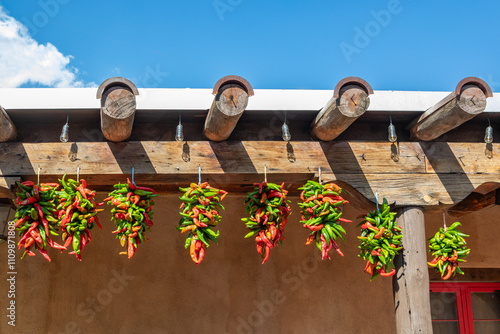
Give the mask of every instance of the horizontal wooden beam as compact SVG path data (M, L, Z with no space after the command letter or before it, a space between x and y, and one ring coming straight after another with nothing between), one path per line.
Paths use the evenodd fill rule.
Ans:
M398 205L419 205L428 206L457 204L484 183L500 181L500 167L495 158L489 159L484 156L484 143L425 143L407 142L399 143L397 159L394 155L394 146L388 142L320 142L306 141L302 142L264 141L210 142L206 141L188 142L166 142L144 141L123 143L101 142L61 143L0 143L0 176L17 176L34 179L40 166L42 180L59 177L64 173L75 174L79 165L81 174L93 185L108 186L130 175L133 166L138 182L171 189L197 180L198 166L202 167L202 177L234 191L247 191L252 183L262 181L265 166L267 166L268 178L276 182L286 181L293 190L310 178L318 177L318 168L321 167L323 181L335 180L344 182L373 202L375 192ZM493 144L493 151L499 151L500 144Z

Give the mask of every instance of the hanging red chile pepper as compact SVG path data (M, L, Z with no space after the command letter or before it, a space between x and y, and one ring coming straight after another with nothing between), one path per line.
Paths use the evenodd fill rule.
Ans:
M357 226L361 226L361 236L357 236L361 243L358 247L361 251L358 256L367 261L364 271L370 275L372 280L379 275L385 277L393 276L396 272L395 266L393 262L395 257L403 247L401 246L403 236L401 227L394 221L396 214L395 212L390 212L390 207L386 199L384 198L382 207L378 210L361 215L365 219Z
M68 247L71 243L73 250L68 254L75 255L78 260L81 261L81 253L90 242L92 238L91 230L96 225L102 228L98 220L97 214L104 209L96 209L105 203L97 203L94 199L96 192L88 189L86 181L82 178L79 182L72 179L65 180L66 175L64 175L60 182L63 187L62 191L56 192L59 202L57 209L59 219L64 243L64 247Z
M322 254L322 259L330 259L329 252L333 247L342 256L344 256L336 242L338 236L344 241L345 230L340 224L340 222L352 222L341 217L342 213L342 207L349 202L345 200L340 196L342 189L333 183L322 185L317 182L309 180L304 186L297 189L302 190L300 197L303 202L298 204L301 208L302 214L301 222L305 228L311 231L306 243L308 245L315 241L316 245Z
M441 279L446 280L458 273L463 275L464 273L458 266L458 262L467 262L463 259L468 256L470 252L470 248L468 248L465 239L468 235L461 232L457 229L462 224L459 222L455 222L449 227L445 229L442 226L437 233L433 237L429 239L429 252L432 252L434 259L428 263L429 266L434 268L440 273Z
M137 245L148 240L144 235L147 230L148 232L153 224L152 217L154 211L151 206L155 204L152 198L158 196L156 191L150 188L137 186L127 179L127 183L123 184L119 183L114 186L115 190L109 194L109 197L104 200L109 205L114 205L111 211L112 219L116 226L116 230L111 233L114 233L122 246L127 246L127 251L118 253L121 255L127 255L129 259L137 252Z
M52 240L51 235L58 236L57 230L58 224L58 220L55 216L55 210L57 197L56 190L59 185L50 183L50 184L43 183L39 185L35 185L32 181L26 181L18 184L21 190L17 195L15 202L18 206L15 216L16 220L14 225L19 233L18 249L24 248L24 252L21 258L25 258L25 255L34 256L33 248L37 249L42 255L46 259L50 262L51 260L47 253L47 245L57 249L64 249L66 248Z
M290 202L286 197L288 191L284 189L284 182L280 186L273 183L262 182L254 184L255 188L253 192L249 193L246 197L244 201L246 205L246 213L250 214L250 218L242 218L250 232L244 237L247 238L255 236L255 240L257 243L257 251L263 258L263 265L268 259L271 251L276 245L284 240L283 234L284 228L288 221L288 218L291 213Z
M190 232L185 243L185 249L190 248L190 254L193 261L198 265L203 260L206 249L209 247L209 239L217 243L220 231L215 232L211 229L218 225L221 220L219 209L225 209L220 203L228 193L223 190L213 188L206 182L199 184L191 183L190 187L184 188L179 188L184 194L179 198L183 202L180 207L183 211L180 212L181 217L179 224L176 228L182 233Z

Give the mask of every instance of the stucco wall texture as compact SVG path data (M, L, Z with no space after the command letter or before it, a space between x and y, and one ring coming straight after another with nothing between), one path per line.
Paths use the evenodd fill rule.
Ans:
M78 262L74 256L51 250L52 263L48 263L40 254L20 260L21 251L16 260L16 327L8 326L7 245L0 246L1 289L0 300L2 318L0 325L0 333L121 333L395 333L394 310L391 279L379 277L370 283L368 275L363 272L365 262L358 257L358 219L346 226L347 234L346 243L339 243L345 256L341 257L334 251L331 261L322 261L318 250L313 245L305 246L307 232L298 222L300 215L296 197L291 198L293 213L285 231L286 242L272 250L268 263L262 265L253 238L242 239L247 232L240 218L245 216L242 195L230 195L223 201L227 211L222 213L223 221L219 226L221 233L219 245L210 245L203 262L197 266L191 261L188 251L184 249L185 236L174 229L179 219L178 211L179 201L175 196L161 196L156 201L153 228L148 234L149 242L140 245L138 251L131 260L118 253L124 250L111 232L115 227L110 221L109 208L99 216L104 230L94 229L92 241L83 254L83 262ZM482 221L498 217L499 210L485 212L464 218L465 231L474 235L474 260L482 265L499 266L487 244L494 236L482 228ZM353 219L361 213L347 205L344 217ZM438 226L440 220L437 215L431 215L430 224ZM104 198L105 194L99 194L98 199ZM475 266L471 256L470 266ZM480 253L477 248L486 250Z

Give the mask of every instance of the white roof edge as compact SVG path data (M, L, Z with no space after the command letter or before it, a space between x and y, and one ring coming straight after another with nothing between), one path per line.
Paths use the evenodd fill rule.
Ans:
M77 109L100 109L100 101L96 99L96 88L0 88L0 105L6 109L18 110ZM162 88L139 88L139 96L137 96L137 109L144 110L208 110L213 100L212 89L184 89ZM254 89L255 96L250 97L247 110L310 110L319 111L333 95L333 90L306 90ZM415 111L424 112L451 92L422 91L384 91L376 90L370 97L370 104L369 111ZM492 98L488 98L485 112L500 112L500 93L494 93Z

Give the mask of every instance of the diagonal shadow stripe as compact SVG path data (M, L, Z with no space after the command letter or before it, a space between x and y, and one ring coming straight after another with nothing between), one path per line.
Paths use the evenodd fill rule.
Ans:
M442 143L444 145L439 145L440 151L436 152L438 146L431 142L418 142L429 163L436 172L436 174L445 188L453 202L456 203L464 199L461 195L464 191L469 193L474 191L475 188L469 179L462 166L448 144ZM457 191L457 184L460 188L460 192Z

